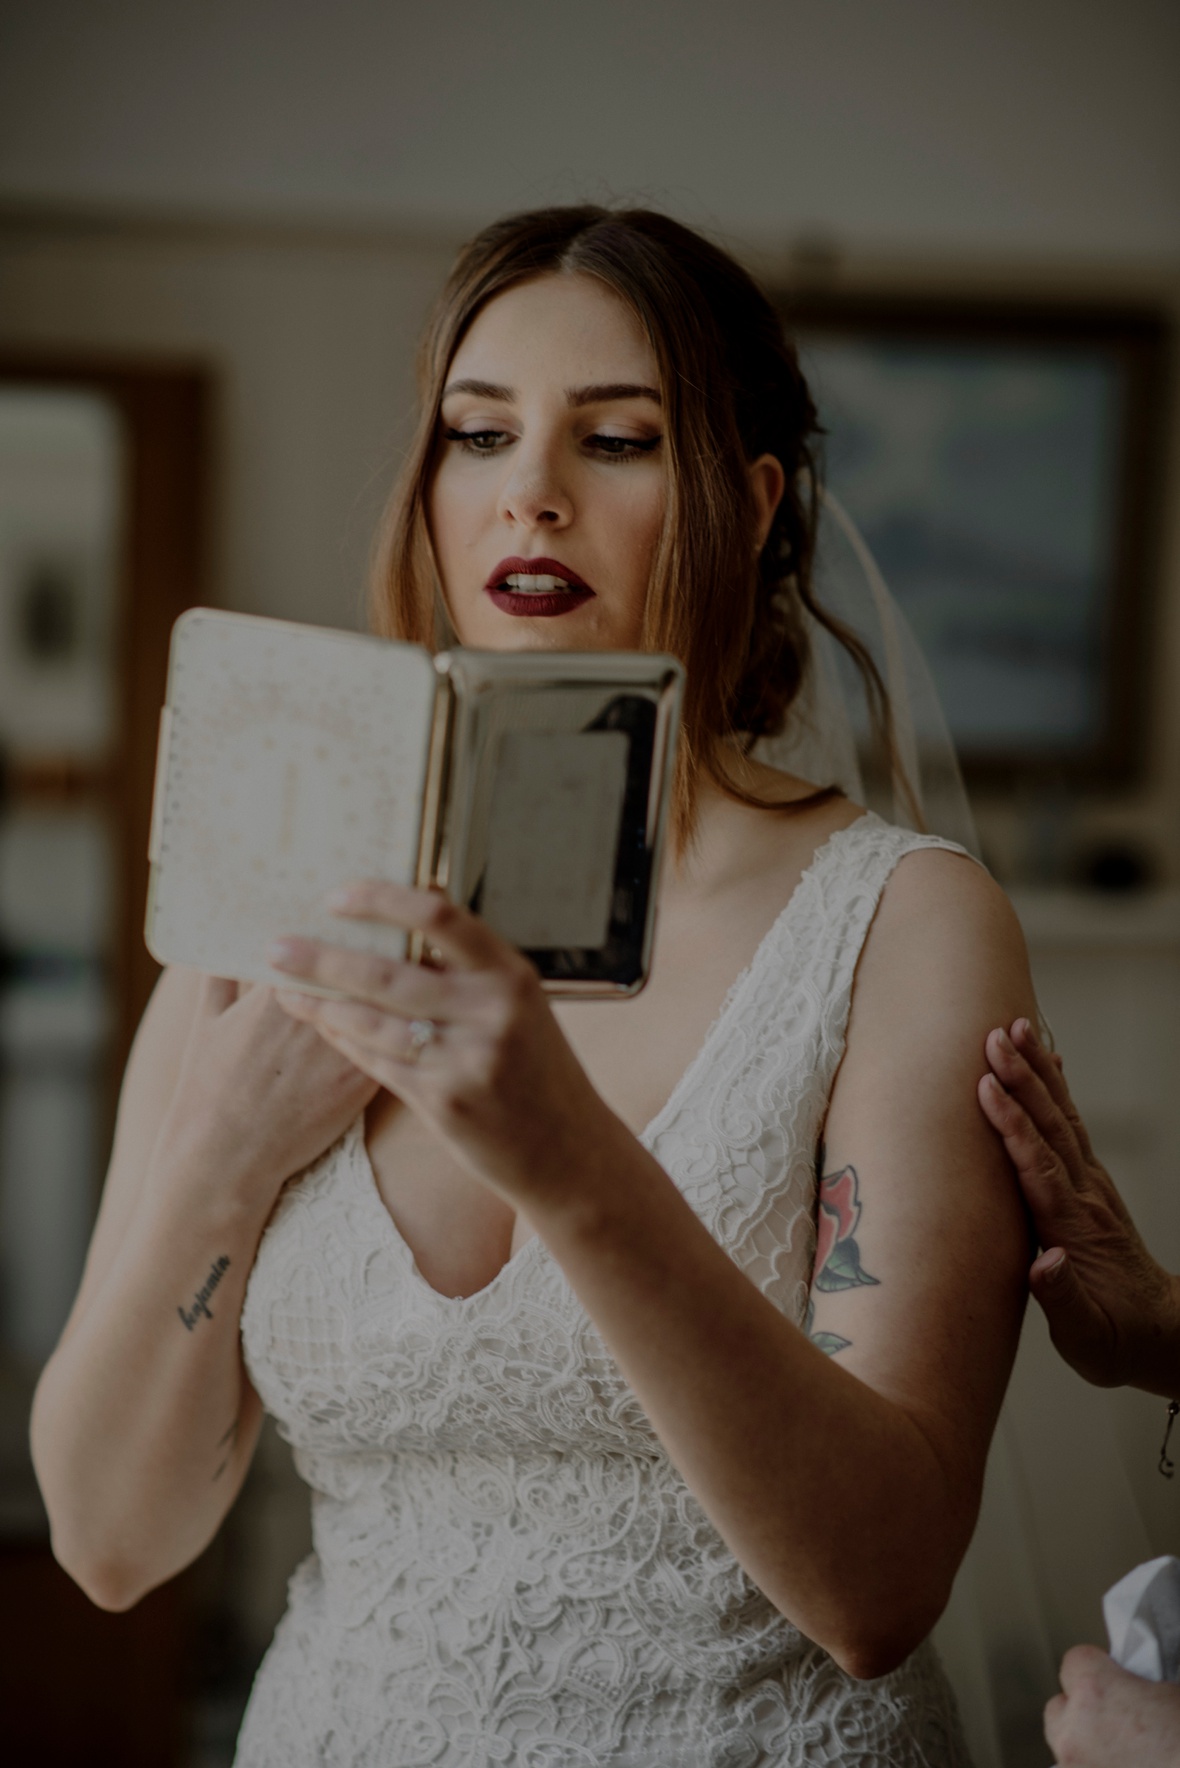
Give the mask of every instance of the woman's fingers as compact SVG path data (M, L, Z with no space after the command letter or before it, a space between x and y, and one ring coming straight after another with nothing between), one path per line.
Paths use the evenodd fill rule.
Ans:
M1030 1290L1045 1314L1055 1348L1070 1365L1095 1380L1094 1371L1102 1370L1115 1355L1117 1334L1113 1323L1087 1292L1079 1279L1073 1262L1061 1247L1052 1247L1043 1252L1032 1265L1029 1275Z
M354 1065L388 1085L392 1065L414 1060L410 1022L385 1015L364 1005L283 991L275 997L291 1016L311 1025L330 1046Z
M1040 1079L1052 1100L1072 1129L1085 1160L1093 1159L1087 1131L1070 1093L1060 1053L1045 1050L1028 1018L1017 1019L1011 1028L1010 1042Z
M1000 1135L1034 1220L1039 1240L1045 1249L1030 1271L1030 1285L1039 1302L1043 1292L1071 1301L1078 1280L1059 1246L1078 1218L1077 1198L1068 1171L1022 1105L1000 1085L994 1074L985 1075L979 1083L978 1098L985 1115Z
M269 963L295 980L332 991L329 996L281 990L278 1002L288 1014L311 1025L352 1060L354 1049L363 1053L366 1072L378 1074L378 1064L417 1062L419 1049L410 1041L409 1021L482 1024L486 1029L504 1021L521 997L520 983L527 978L535 986L535 974L525 960L470 914L438 894L379 882L350 886L329 899L332 908L351 917L421 930L446 967L433 968L293 935L275 942L266 952Z
M425 1048L415 1040L414 1022L383 1014L360 1003L328 999L295 992L279 991L275 998L291 1016L311 1025L333 1051L368 1077L398 1095L406 1097L406 1085L430 1054L431 1038Z
M988 1073L979 1082L978 1099L986 1117L1000 1135L1034 1219L1041 1245L1056 1243L1062 1225L1071 1222L1076 1212L1076 1198L1072 1177L1064 1161L1046 1139L1023 1104L1000 1084L995 1074Z
M308 939L290 937L273 943L266 956L273 968L383 1010L411 1017L448 1018L454 1012L461 989L459 977L411 963Z
M379 921L423 934L445 963L459 969L491 968L515 953L476 916L454 904L438 891L421 890L384 881L370 880L348 885L332 893L328 900L332 912L353 919Z
M1070 1101L1061 1063L1041 1042L1028 1018L1020 1018L1013 1023L1008 1032L1011 1043L1042 1081L1056 1104L1062 1108Z
M291 1015L313 1025L331 1041L346 1040L354 1047L365 1052L398 1059L413 1058L411 1027L416 1021L403 1015L389 1013L363 1002L302 994L288 995L285 990L279 997L280 1003ZM421 1024L429 1017L422 1014Z
M1059 1682L1064 1693L1068 1696L1077 1691L1080 1686L1089 1686L1107 1679L1110 1673L1115 1667L1108 1653L1094 1645L1079 1645L1071 1648L1064 1654L1059 1672Z
M1035 1072L1027 1060L1015 1047L1005 1030L998 1029L989 1034L985 1046L985 1052L995 1077L1007 1094L1019 1104L1052 1154L1061 1161L1074 1183L1080 1185L1085 1180L1085 1156L1073 1122L1057 1103L1041 1075Z
M1045 1707L1043 1717L1044 1734L1047 1742L1056 1755L1066 1715L1067 1701L1064 1694L1057 1694L1048 1701Z
M1074 1768L1175 1768L1180 1759L1180 1690L1174 1684L1153 1682L1128 1672L1094 1646L1076 1646L1066 1653L1059 1672L1063 1692L1048 1702L1044 1714L1044 1733L1058 1763Z

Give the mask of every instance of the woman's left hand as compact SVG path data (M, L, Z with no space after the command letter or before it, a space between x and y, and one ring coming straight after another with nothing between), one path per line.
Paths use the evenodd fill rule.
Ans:
M373 880L334 893L329 903L335 913L423 933L440 966L430 967L302 938L283 938L267 954L274 969L341 992L344 1000L282 990L276 997L289 1015L313 1025L326 1041L426 1120L475 1174L521 1207L546 1184L546 1175L572 1169L570 1155L598 1119L611 1118L557 1025L532 964L479 919L439 893Z

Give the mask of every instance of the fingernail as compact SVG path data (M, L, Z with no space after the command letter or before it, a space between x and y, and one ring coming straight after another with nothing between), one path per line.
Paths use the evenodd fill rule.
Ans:
M1054 1262L1043 1266L1043 1274L1051 1280L1057 1280L1064 1272L1066 1257L1064 1250L1060 1250Z
M352 887L348 886L334 888L325 899L328 910L339 912L345 912L356 906L360 898L360 893Z
M297 939L283 938L271 942L266 951L266 959L271 966L278 969L297 968L305 943Z
M1033 1026L1027 1018L1022 1018L1016 1022L1014 1028L1015 1032L1035 1045L1038 1041Z
M1000 1028L998 1032L998 1036L1001 1048L1007 1054L1015 1054L1015 1049L1010 1038L1005 1030Z

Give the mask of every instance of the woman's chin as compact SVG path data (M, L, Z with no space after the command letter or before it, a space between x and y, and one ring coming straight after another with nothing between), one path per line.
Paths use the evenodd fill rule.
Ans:
M469 648L503 651L556 651L635 650L640 648L638 633L629 626L602 619L601 611L583 603L558 616L533 616L502 613L493 608L475 610L470 619L452 622L458 643Z

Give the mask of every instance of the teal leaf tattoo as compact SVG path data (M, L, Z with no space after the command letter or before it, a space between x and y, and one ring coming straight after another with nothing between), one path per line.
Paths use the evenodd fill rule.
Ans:
M835 1173L824 1176L820 1181L817 1198L817 1247L812 1290L830 1294L864 1286L876 1286L879 1281L865 1270L861 1262L856 1236L861 1212L858 1177L855 1168L850 1165ZM814 1330L814 1300L810 1300L805 1328L813 1341L830 1356L847 1347L852 1342L831 1332Z
M864 1271L860 1261L859 1250L855 1238L834 1242L823 1267L816 1274L814 1286L822 1292L834 1292L867 1285L875 1285L879 1281Z
M815 1331L814 1324L815 1305L813 1300L809 1300L805 1326L806 1334L825 1354L830 1356L847 1347L851 1341L829 1331Z

